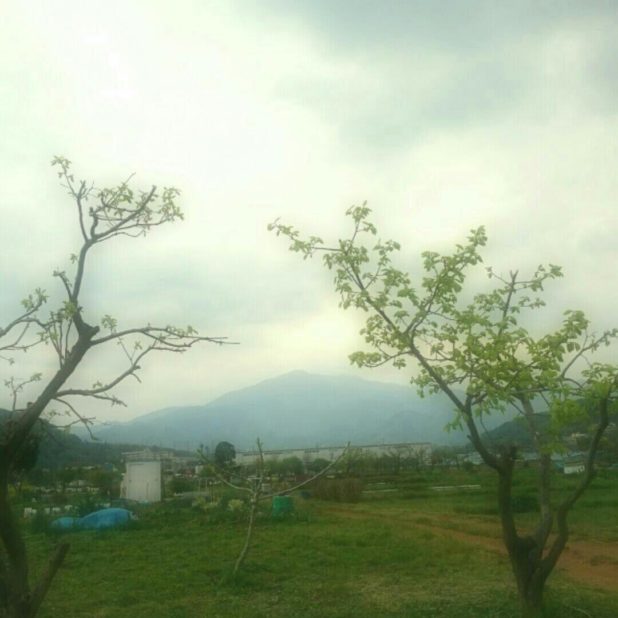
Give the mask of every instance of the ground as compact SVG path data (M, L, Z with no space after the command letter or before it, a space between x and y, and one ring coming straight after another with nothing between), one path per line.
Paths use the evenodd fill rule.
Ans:
M494 511L493 478L480 472L474 479L425 473L369 484L361 502L352 504L296 499L296 516L275 522L265 508L255 530L255 543L240 577L234 582L227 577L244 539L243 517L213 518L206 510L175 502L143 509L140 521L129 529L96 533L87 531L71 534L72 550L46 602L42 617L185 618L212 616L223 618L291 617L324 618L369 616L378 618L443 617L447 618L518 617L518 607L511 572L500 542ZM573 539L548 584L548 616L611 618L618 616L618 533L616 524L618 476L603 478L573 515ZM41 534L31 534L28 540L42 567L44 555L58 539ZM533 513L525 510L519 518L524 526L532 522ZM432 485L453 485L451 492L433 492ZM528 480L516 487L523 496L529 489ZM458 489L463 480L477 488Z

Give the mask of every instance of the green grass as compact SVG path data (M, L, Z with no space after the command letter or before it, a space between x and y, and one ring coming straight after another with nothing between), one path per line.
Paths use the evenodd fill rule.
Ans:
M255 542L241 575L234 581L227 577L245 536L242 522L208 523L206 514L186 506L162 505L145 510L137 524L125 529L100 533L85 531L68 535L73 547L44 605L42 617L184 618L212 616L219 618L268 617L441 617L452 618L515 617L519 615L514 586L507 560L498 554L434 534L426 525L436 525L436 514L459 514L462 528L480 533L479 522L496 522L492 515L457 513L462 504L481 511L493 501L490 475L477 474L480 491L445 494L430 493L429 486L459 480L458 474L448 478L443 475L419 481L416 477L391 482L400 489L396 498L373 499L350 505L297 500L298 514L294 519L274 522L264 513L255 530ZM587 614L600 618L615 618L618 614L618 593L591 589L556 574L551 577L547 598L549 616L570 618ZM592 506L581 505L580 524L588 519L589 533L605 539L615 527L617 479L599 479L607 485L588 494ZM39 533L29 535L28 542L39 569L57 539ZM417 499L401 498L414 487L429 496ZM380 516L394 511L402 517L391 519ZM472 483L469 474L461 484Z
M376 501L376 508L386 507L389 501L408 500L412 510L420 510L425 513L456 514L495 521L498 513L496 497L496 477L492 471L481 468L470 472L456 470L427 472L400 478L392 477L386 487L398 489L396 493L382 494ZM573 538L589 539L603 541L618 541L618 528L615 523L618 512L618 473L614 471L601 471L570 513L569 520ZM517 469L514 479L513 493L518 521L524 526L532 526L536 520L536 484L535 471L531 468ZM552 478L555 485L553 500L555 504L579 483L579 476L569 477L557 474ZM437 493L432 486L480 485L480 489L463 489Z

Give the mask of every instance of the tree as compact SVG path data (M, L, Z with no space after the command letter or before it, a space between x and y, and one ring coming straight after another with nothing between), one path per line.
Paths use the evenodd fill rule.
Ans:
M319 472L330 465L330 461L323 458L317 458L307 463L307 470L311 472Z
M119 494L121 475L111 470L106 470L99 467L91 471L88 475L90 483L97 488L101 496L103 496L109 499L113 498L117 498Z
M235 447L230 443L226 441L222 441L215 446L214 459L215 465L222 469L227 468L234 462L236 455Z
M285 475L299 476L303 474L305 467L301 459L295 456L284 458L280 463L280 472Z
M587 360L590 355L618 335L617 329L594 335L582 311L567 311L559 329L540 336L527 329L525 315L545 305L540 295L546 283L562 275L559 266L540 266L527 278L514 271L504 277L487 268L492 286L466 301L465 281L470 269L482 262L480 250L487 242L484 227L473 230L464 244L459 244L450 256L427 251L422 254L423 276L414 284L411 275L396 267L392 259L401 246L393 241L371 240L378 232L369 219L370 211L366 204L347 210L353 226L351 237L326 246L320 237L301 238L299 231L276 221L268 227L291 240L290 249L308 258L320 251L327 268L335 273L334 283L343 309L354 307L369 314L361 332L370 350L352 353L351 362L360 367L374 367L389 363L402 370L411 360L418 368L410 380L422 393L443 391L449 398L455 411L453 426L466 426L472 445L498 477L498 502L503 538L515 577L524 615L535 616L541 612L544 587L569 538L568 514L593 479L598 446L608 424L610 409L616 402L618 372L615 366ZM483 416L503 412L508 406L516 409L528 427L540 457L538 469L538 523L529 535L517 529L512 503L512 487L517 449L511 446L492 449L482 441ZM593 436L586 458L586 471L576 489L556 503L551 496L552 479L551 452L561 447L561 427L584 419L594 424ZM551 417L546 431L538 426L536 411L543 410Z
M115 187L98 189L84 181L76 181L71 171L71 164L66 158L56 157L51 163L59 169L58 174L74 205L81 240L76 252L71 254L71 271L57 270L53 274L59 284L62 300L52 311L44 312L50 298L43 289L38 289L22 301L22 308L16 317L0 328L0 359L17 368L19 356L36 348L55 357L55 369L48 373L37 373L25 378L11 377L3 380L10 393L11 412L0 436L0 532L4 553L0 560L0 614L15 618L30 618L36 615L49 588L69 549L68 543L60 543L36 586L31 584L26 546L9 496L8 485L10 474L43 414L53 413L52 406L73 417L66 426L79 422L87 424L92 420L79 413L74 401L87 397L109 402L113 405L124 405L114 388L131 378L139 379L139 371L145 358L155 352L184 352L199 342L223 343L225 338L200 336L192 327L156 326L151 324L121 329L116 319L108 315L103 316L99 324L93 323L82 305L82 300L89 258L99 245L126 236L144 236L153 228L182 219L182 212L177 204L178 189L170 188L134 192L127 180ZM73 384L76 370L111 346L116 346L126 361L124 369L89 386ZM21 399L27 394L29 401L24 404Z
M79 479L81 471L73 467L66 466L60 470L56 471L56 476L60 482L61 492L63 494L65 493L67 485L74 481Z
M389 462L388 467L391 473L397 475L409 464L413 464L417 469L419 465L419 460L417 455L414 450L406 446L394 446L388 449L386 456Z
M463 446L440 446L432 449L430 460L432 466L438 463L449 466L454 466L459 470L464 461L465 451L467 447Z

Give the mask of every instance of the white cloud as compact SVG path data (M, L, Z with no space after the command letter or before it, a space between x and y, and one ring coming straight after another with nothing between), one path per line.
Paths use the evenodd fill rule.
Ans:
M106 185L137 171L136 185L177 185L182 189L187 221L143 240L104 247L90 267L91 285L84 291L93 315L111 312L126 323L153 321L189 323L242 342L240 347L194 351L182 359L154 359L145 372L145 385L126 389L131 415L164 405L201 402L221 392L293 368L348 371L347 354L358 347L359 316L338 311L329 275L316 263L303 263L265 228L277 216L307 231L335 238L345 232L344 209L367 198L384 235L403 242L402 261L411 265L424 248L447 250L473 227L485 223L491 236L486 259L500 269L530 268L543 261L565 264L567 278L552 288L551 299L557 307L585 307L602 328L614 325L616 238L616 72L613 68L615 17L596 6L560 2L553 13L531 4L520 9L459 2L448 16L423 3L388 4L377 13L373 3L359 3L355 12L345 3L80 2L67 0L58 3L6 1L2 9L6 35L0 38L0 113L3 119L0 274L3 282L0 313L6 316L24 294L38 285L49 287L52 268L63 266L79 239L71 207L47 163L54 153L74 159L77 175ZM88 375L110 371L113 361L105 356ZM385 371L383 376L402 381L406 377Z

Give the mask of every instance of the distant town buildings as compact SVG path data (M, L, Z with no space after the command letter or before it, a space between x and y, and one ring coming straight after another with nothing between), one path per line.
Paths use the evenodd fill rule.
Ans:
M173 451L169 450L145 448L137 451L123 452L122 455L123 459L127 462L132 461L153 461L174 460L176 457Z
M431 443L424 442L420 443L373 444L368 445L350 446L351 451L359 455L366 455L378 457L384 455L417 458L421 464L430 463L432 450ZM263 450L264 461L276 461L292 457L296 457L306 464L318 459L323 459L330 462L341 456L346 446L317 446L310 448L282 449L274 450ZM236 453L236 463L242 466L253 465L258 455L258 450L240 451Z

